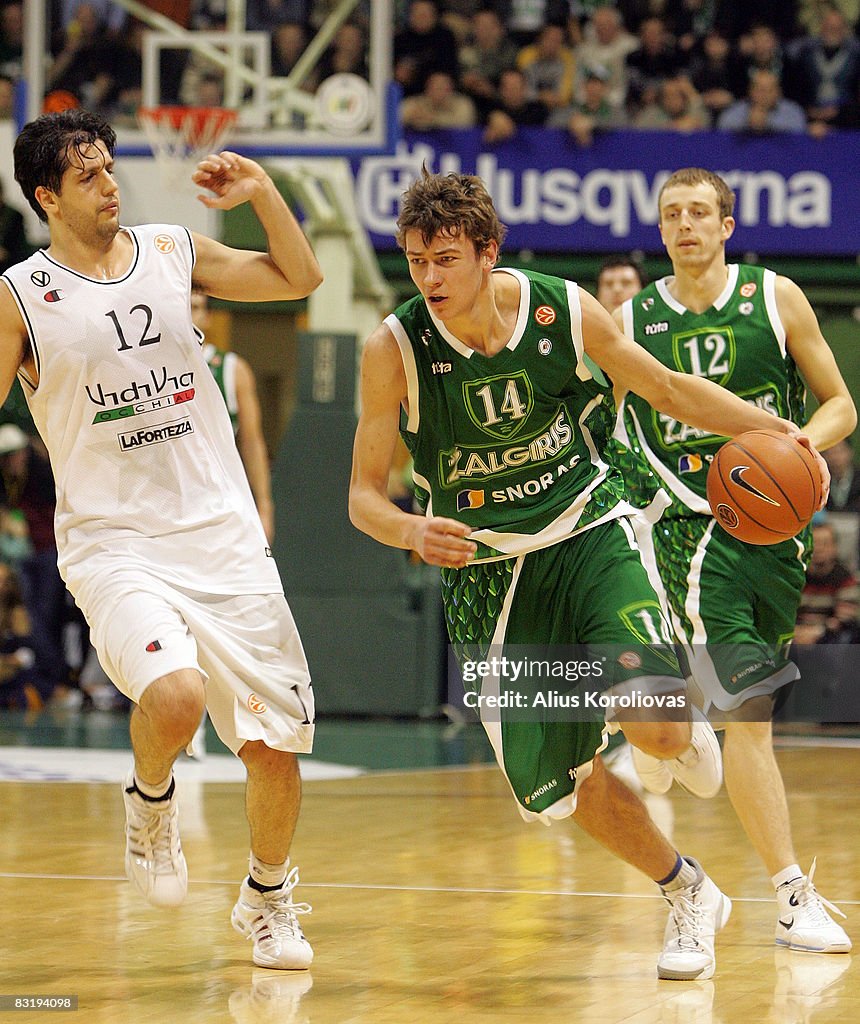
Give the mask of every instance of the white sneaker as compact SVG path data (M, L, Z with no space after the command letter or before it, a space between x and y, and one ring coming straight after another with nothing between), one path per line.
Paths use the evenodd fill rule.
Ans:
M253 970L250 986L235 990L229 997L228 1009L235 1024L310 1024L310 1017L301 1007L301 1000L314 985L309 971L274 973L268 970Z
M852 948L852 943L843 928L829 916L827 909L844 918L845 914L834 905L820 896L813 885L816 860L814 859L808 875L781 885L777 890L777 899L779 910L775 934L776 945L796 950L823 953L848 953Z
M259 966L287 970L303 970L309 967L313 959L313 950L306 939L298 922L297 915L309 913L312 908L306 903L293 903L292 892L298 881L298 869L294 866L289 872L283 886L279 889L263 893L250 886L247 877L242 884L239 898L232 911L231 922L236 930L253 941L253 962Z
M675 759L660 760L633 747L632 752L633 763L643 786L648 792L661 795L668 791L674 779L686 791L699 798L712 798L718 793L723 781L722 757L718 739L710 724L703 720L693 720L691 744L684 753Z
M146 801L135 788L133 770L128 776L122 790L126 813L126 841L125 868L127 877L153 906L172 907L181 904L187 893L187 865L181 849L179 833L178 800L175 791L169 800L157 801Z
M691 858L684 859L698 871L698 879L690 887L670 892L663 891L663 895L670 906L670 912L664 936L664 946L658 961L658 978L666 980L708 980L713 976L715 969L714 935L726 925L731 912L731 902L704 873L698 862Z

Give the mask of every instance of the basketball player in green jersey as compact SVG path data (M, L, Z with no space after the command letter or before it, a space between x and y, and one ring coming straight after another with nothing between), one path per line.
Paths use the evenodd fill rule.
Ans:
M660 645L663 625L659 601L640 560L620 477L607 457L615 415L609 376L683 419L722 433L774 425L792 434L800 432L706 381L669 371L622 335L599 303L572 282L533 273L495 269L504 232L481 179L466 175L430 175L425 171L403 197L398 236L420 295L406 302L369 337L362 361L362 410L355 441L349 512L356 526L384 544L416 551L426 562L443 567L443 592L449 635L462 660L515 644L584 644L594 651L618 645L623 653L606 668L614 685L679 692L679 669L672 653ZM715 971L714 935L727 921L731 904L694 860L681 858L655 826L641 800L603 768L604 722L485 718L484 725L524 819L550 821L570 816L595 839L659 883L671 908L658 968L659 977L676 980L705 979ZM713 751L704 740L690 751L689 721L625 723L628 739L660 758L691 790L712 783ZM414 478L425 515L406 513L391 502L386 488L399 429L414 459ZM492 673L479 695L498 693L499 672Z
M627 443L647 460L649 472L639 478L643 499L650 495L655 479L672 493L674 501L651 534L676 633L688 656L693 677L713 721L725 722L724 760L726 788L740 821L771 876L778 898L776 944L810 952L839 953L851 950L850 939L827 912L811 881L798 866L792 840L785 788L772 750L771 720L775 693L799 675L787 656L804 579L805 559L803 537L763 548L741 544L716 525L704 496L708 464L725 437L690 425L687 419L633 392L624 401L622 421ZM699 168L678 170L665 183L659 197L660 231L675 274L651 284L614 314L627 335L666 366L698 380L711 380L755 407L802 424L811 443L826 450L853 430L857 419L853 403L807 299L793 282L757 266L726 265L725 244L734 231L734 195L720 176ZM652 792L665 792L673 782L663 765L635 749L633 755L644 785ZM805 423L803 376L820 405ZM636 474L626 474L631 492L636 488Z

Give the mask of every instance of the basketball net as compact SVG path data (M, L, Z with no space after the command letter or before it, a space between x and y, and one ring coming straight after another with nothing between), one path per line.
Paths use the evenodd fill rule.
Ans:
M156 106L139 108L138 120L147 138L165 185L172 188L191 188L190 176L198 162L208 154L220 151L227 136L237 120L237 111L225 108L211 107Z

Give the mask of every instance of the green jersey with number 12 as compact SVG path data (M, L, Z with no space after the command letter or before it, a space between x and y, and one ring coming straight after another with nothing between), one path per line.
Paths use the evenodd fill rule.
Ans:
M729 265L727 285L710 308L699 315L684 307L670 294L666 278L653 283L622 306L623 331L669 368L712 380L765 411L803 425L805 389L791 355L787 352L785 331L778 313L775 294L776 275L772 271L749 265ZM664 515L711 514L706 498L706 476L714 454L727 439L690 426L650 406L645 400L631 392L624 399L619 427L620 439L644 459L625 462L625 484L632 495L646 501L660 482L674 495L673 505Z

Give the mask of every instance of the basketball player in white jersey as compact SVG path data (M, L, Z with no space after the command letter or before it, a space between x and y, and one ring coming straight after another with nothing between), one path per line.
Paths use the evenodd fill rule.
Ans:
M245 762L251 867L231 916L234 927L253 940L255 964L271 968L306 969L314 956L296 918L310 908L291 899L298 875L287 859L301 798L296 753L311 751L314 704L306 661L233 439L229 416L191 323L191 285L226 300L292 300L309 294L322 281L319 266L297 222L260 165L229 151L205 158L193 175L205 206L225 210L249 201L267 234L269 252L238 251L176 225L121 226L119 189L113 174L114 131L100 117L78 109L40 117L24 127L15 144L15 176L33 210L49 227L50 245L0 277L0 398L4 398L17 373L51 460L57 487L56 532L60 572L88 620L100 661L118 688L136 703L130 722L135 765L125 784L127 876L151 903L166 908L183 902L188 874L179 838L172 762L192 738L205 706L222 741Z

